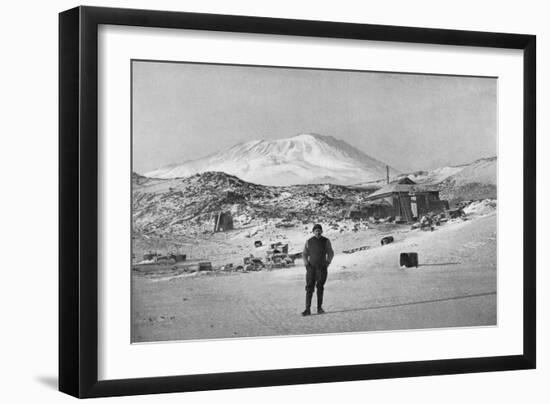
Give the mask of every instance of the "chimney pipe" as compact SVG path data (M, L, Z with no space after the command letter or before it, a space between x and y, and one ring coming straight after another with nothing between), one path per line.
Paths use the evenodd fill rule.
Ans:
M387 183L388 185L390 181L389 178L389 167L387 164L386 168L387 174Z

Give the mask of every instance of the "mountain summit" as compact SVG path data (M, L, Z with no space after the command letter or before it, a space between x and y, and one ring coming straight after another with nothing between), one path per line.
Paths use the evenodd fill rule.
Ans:
M263 140L255 140L238 144L228 149L203 158L161 168L143 175L148 177L165 179L189 176L208 171L219 171L236 176L245 181L258 184L274 186L282 186L302 184L316 184L327 183L345 185L386 178L386 164L371 157L343 141L330 136L315 134L300 134L294 137L269 141ZM398 172L390 167L390 175L394 175Z

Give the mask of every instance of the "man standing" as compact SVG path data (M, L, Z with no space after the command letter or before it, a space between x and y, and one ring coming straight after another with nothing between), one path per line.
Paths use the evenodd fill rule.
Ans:
M316 223L313 227L314 236L306 241L303 252L303 259L306 270L306 305L305 309L302 313L303 317L311 314L311 303L314 290L317 289L317 314L324 314L322 306L323 301L324 287L327 277L327 269L333 259L334 253L329 239L322 236L322 226Z

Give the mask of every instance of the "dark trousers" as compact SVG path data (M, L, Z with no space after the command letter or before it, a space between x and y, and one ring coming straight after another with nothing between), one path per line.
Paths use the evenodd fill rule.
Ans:
M317 308L321 308L323 302L324 286L327 279L328 270L326 266L319 267L315 267L309 264L306 269L306 309L310 309L311 305L311 302L314 290L317 289Z

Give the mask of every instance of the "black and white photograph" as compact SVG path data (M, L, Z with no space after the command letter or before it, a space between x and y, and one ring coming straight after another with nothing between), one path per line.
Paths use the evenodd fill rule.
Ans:
M111 404L252 404L370 402L409 404L547 403L550 375L550 273L544 251L550 240L549 186L550 114L550 26L545 2L464 1L452 4L434 0L378 2L338 1L109 0L40 2L5 2L3 9L3 169L2 396L5 403L71 404L77 399L106 399Z
M205 63L137 59L131 61L131 254L131 343L400 331L408 330L498 326L497 289L497 158L498 141L497 110L498 77L492 77Z

